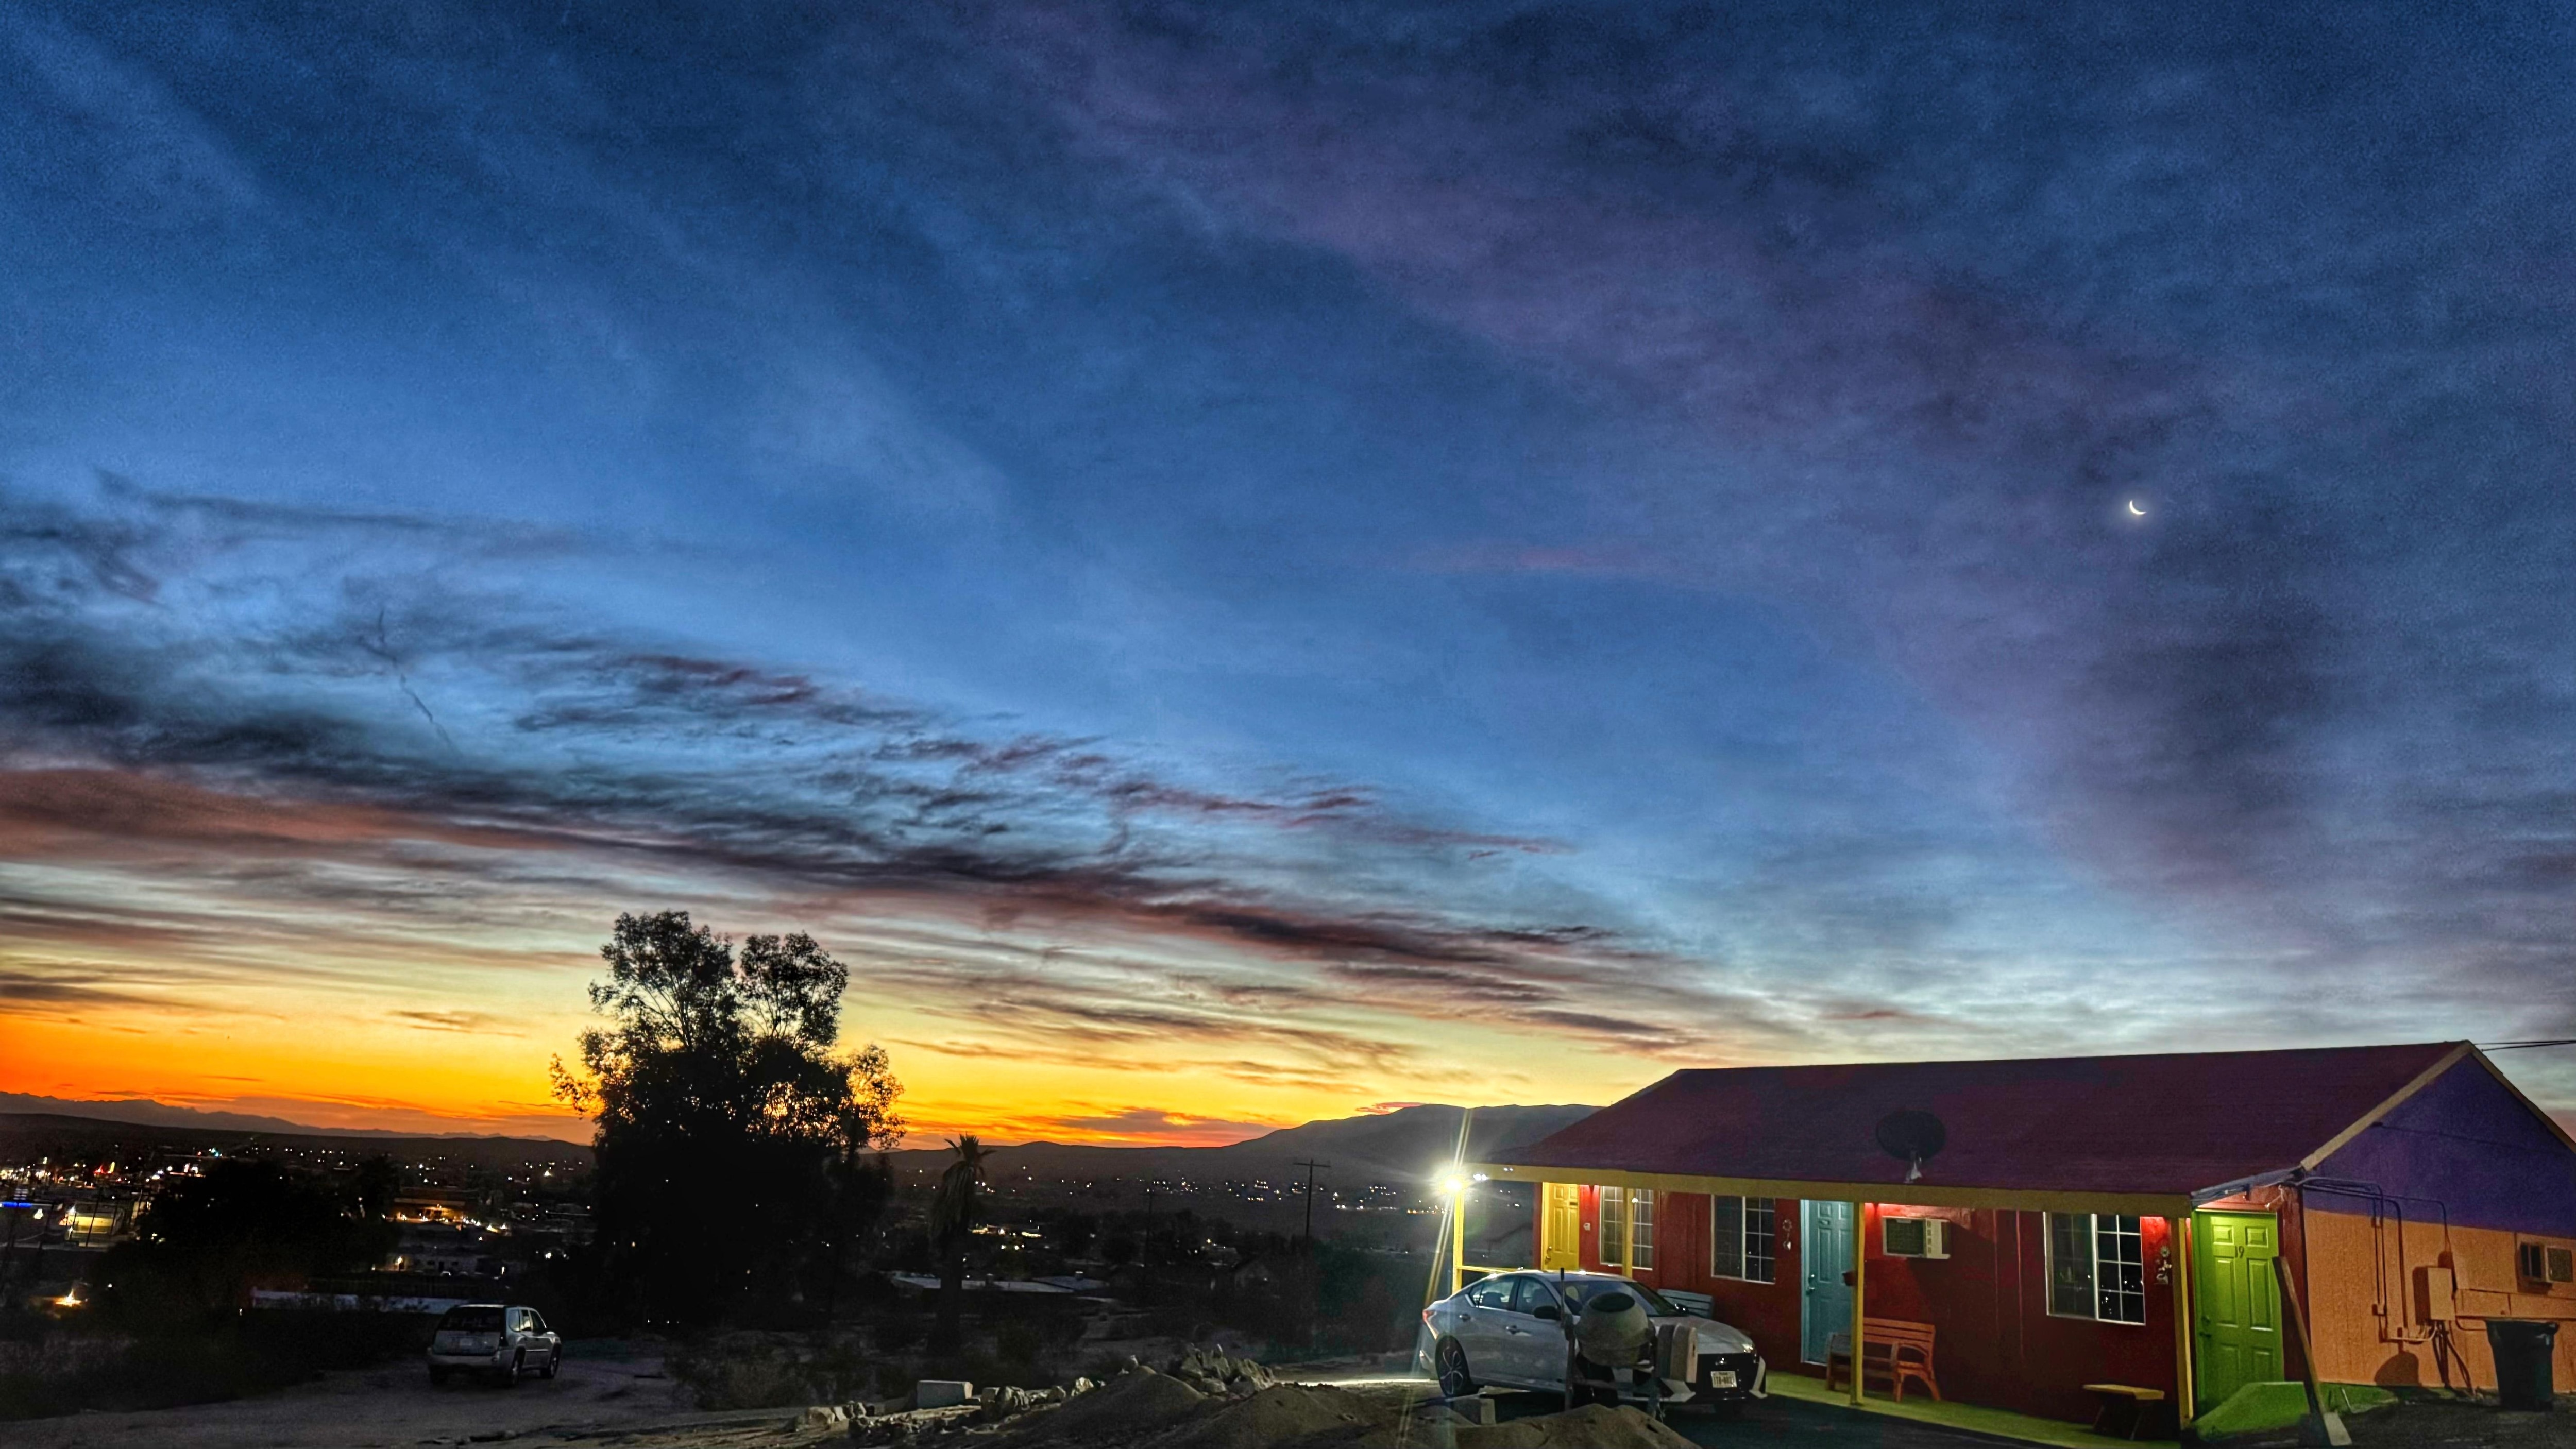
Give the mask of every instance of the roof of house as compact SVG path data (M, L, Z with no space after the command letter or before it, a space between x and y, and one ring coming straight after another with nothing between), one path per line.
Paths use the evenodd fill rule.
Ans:
M1484 1164L1486 1171L1517 1180L1569 1180L1704 1190L1971 1206L1999 1205L2006 1196L2027 1206L2063 1205L2154 1212L2307 1166L2475 1050L2464 1042L2371 1047L2034 1059L1683 1070L1540 1141ZM1946 1127L1946 1144L1909 1186L1908 1165L1877 1146L1876 1127L1890 1112L1931 1111Z

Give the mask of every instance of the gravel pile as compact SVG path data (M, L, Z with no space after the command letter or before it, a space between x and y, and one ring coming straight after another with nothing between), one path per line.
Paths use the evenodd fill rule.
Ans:
M1456 1449L1694 1449L1690 1441L1670 1427L1634 1407L1592 1404L1557 1414L1520 1419L1501 1424L1459 1428L1454 1431Z
M1264 1367L1214 1349L1191 1350L1157 1367L1134 1361L1103 1385L1084 1380L1055 1390L987 1390L975 1405L849 1419L848 1437L862 1445L904 1445L934 1437L957 1449L1432 1449L1692 1449L1689 1440L1635 1408L1594 1405L1498 1425L1478 1424L1413 1395L1277 1382Z

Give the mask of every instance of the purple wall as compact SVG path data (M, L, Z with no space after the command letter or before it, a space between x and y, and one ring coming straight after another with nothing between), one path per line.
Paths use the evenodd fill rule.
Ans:
M2464 1060L2326 1160L2317 1176L2370 1182L2401 1199L2408 1220L2433 1221L2435 1201L2446 1207L2451 1224L2576 1238L2576 1154L2540 1118L2476 1060ZM2370 1204L2359 1198L2312 1190L2305 1195L2310 1210L2366 1214Z

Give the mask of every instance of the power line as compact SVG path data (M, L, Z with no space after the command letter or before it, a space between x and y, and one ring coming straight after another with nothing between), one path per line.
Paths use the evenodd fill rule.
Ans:
M2576 1038L2542 1039L2474 1044L2481 1050L2490 1052L2508 1050L2576 1046Z

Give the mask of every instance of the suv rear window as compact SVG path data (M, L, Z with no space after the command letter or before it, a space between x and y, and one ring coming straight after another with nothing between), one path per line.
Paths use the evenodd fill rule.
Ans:
M503 1310L495 1306L461 1306L449 1309L437 1326L442 1331L481 1332L497 1332L501 1330Z

